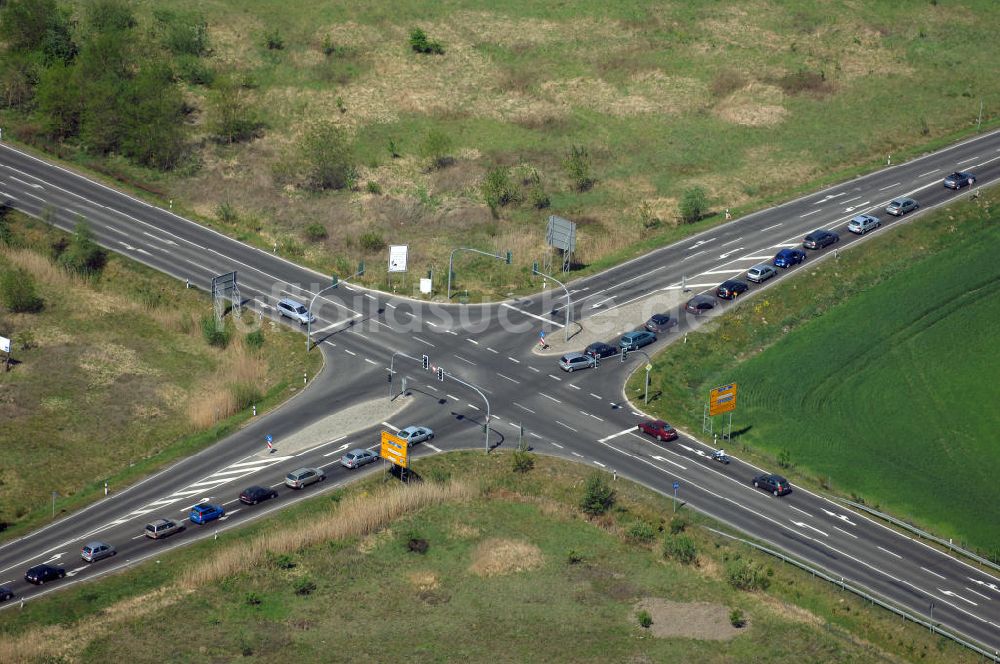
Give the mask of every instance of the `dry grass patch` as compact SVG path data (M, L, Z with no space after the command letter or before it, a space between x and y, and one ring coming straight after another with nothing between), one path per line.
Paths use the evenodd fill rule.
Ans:
M141 361L137 351L117 344L110 343L95 347L86 352L79 360L79 367L89 375L91 387L106 387L112 384L119 378L125 375L156 375L160 372L144 365Z
M473 561L469 568L470 573L483 577L492 577L536 569L542 565L544 561L541 550L529 542L497 538L491 538L480 543L473 554Z
M805 624L820 626L824 624L824 620L806 609L783 601L771 595L762 593L757 596L759 603L765 606L774 613L784 619Z
M784 120L788 110L783 106L784 100L784 93L778 87L757 82L752 82L743 88L733 93L719 103L715 109L715 114L722 119L733 124L745 126L769 126L777 124Z
M480 534L480 529L463 522L461 522L452 524L451 531L452 538L463 540L477 538Z
M439 587L439 580L436 574L430 571L415 571L408 573L407 578L413 587L421 592L433 591Z
M653 619L649 630L654 636L662 638L687 638L720 641L729 640L740 634L741 630L732 626L729 619L729 610L725 605L703 602L674 602L660 598L643 598L634 606L635 612L647 610Z

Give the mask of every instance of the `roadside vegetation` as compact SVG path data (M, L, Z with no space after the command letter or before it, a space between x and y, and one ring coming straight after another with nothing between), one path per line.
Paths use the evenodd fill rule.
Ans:
M531 470L515 470L512 454L452 453L418 461L414 469L425 480L405 486L377 472L358 483L289 508L277 515L161 556L126 571L27 603L23 610L0 612L0 659L11 662L126 658L129 662L164 661L208 662L240 657L254 662L293 658L299 661L549 661L558 662L651 661L748 661L765 648L770 657L790 661L880 661L973 662L974 657L953 644L856 600L853 596L704 529L709 522L684 510L671 518L668 497L567 461L538 456ZM580 507L599 484L613 485L613 500L598 512ZM677 558L675 548L692 552Z
M728 208L735 216L791 194L911 155L975 130L982 102L982 128L996 125L1000 88L991 68L974 64L1000 61L1000 41L993 38L1000 7L990 0L906 3L883 0L851 6L811 2L648 3L638 2L510 3L486 10L479 2L290 3L178 0L165 5L114 0L7 0L1 18L5 48L0 55L0 119L5 135L98 171L242 240L324 270L343 273L367 258L366 283L386 288L385 253L388 244L410 245L409 273L393 277L393 288L412 295L429 269L442 284L450 251L458 245L514 254L514 267L482 257L461 257L454 286L474 299L532 287L531 263L550 258L544 243L545 219L553 213L578 222L575 275L595 270L721 221Z
M696 433L701 431L703 407L710 388L735 381L739 386L738 407L733 416L734 442L726 445L775 471L883 509L1000 561L1000 524L971 506L994 504L1000 452L995 443L1000 410L983 401L983 395L995 393L1000 361L995 349L996 323L1000 318L1000 301L994 295L1000 285L996 248L1000 242L1000 191L983 189L978 198L959 201L905 225L882 231L861 245L812 267L807 262L799 274L733 309L682 344L674 344L654 358L651 412ZM642 376L632 376L629 394L642 396ZM714 424L721 432L723 415Z
M5 209L0 217L0 334L12 339L12 367L0 373L0 531L17 532L51 518L51 496L55 492L57 510L72 509L103 493L103 483L109 480L112 491L163 464L209 444L246 420L255 405L259 412L272 407L301 389L303 371L312 377L321 367L319 352L305 356L301 335L266 321L256 329L238 329L228 317L225 331L216 331L209 297L153 270L101 249L91 238L83 220L71 235L15 212Z

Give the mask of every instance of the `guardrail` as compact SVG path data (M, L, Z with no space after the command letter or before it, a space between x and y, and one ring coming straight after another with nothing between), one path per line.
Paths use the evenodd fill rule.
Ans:
M835 496L829 496L829 498L850 506L887 521L923 538L933 541L947 548L953 552L960 554L994 570L1000 571L1000 565L962 547L954 544L949 540L936 536L913 526L897 518L874 509L866 505Z
M1000 654L995 650L991 652L978 645L968 641L934 623L914 615L875 596L858 587L846 583L842 576L838 579L827 574L800 561L774 550L756 543L713 528L705 527L709 531L722 536L745 544L757 550L761 551L808 572L858 596L874 605L877 605L905 619L927 628L933 633L950 639L962 646L994 662L1000 662Z

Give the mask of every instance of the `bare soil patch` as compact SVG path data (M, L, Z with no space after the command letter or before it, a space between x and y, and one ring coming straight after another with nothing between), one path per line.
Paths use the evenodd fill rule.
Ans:
M541 566L544 561L541 550L536 546L528 542L496 538L492 538L482 542L476 549L473 555L473 561L469 569L474 574L484 577L497 576L536 569Z
M689 638L722 641L729 640L739 635L746 627L738 629L731 625L729 619L729 610L725 605L703 602L674 602L660 598L644 598L635 605L636 612L643 610L648 611L652 618L652 623L649 630L654 636L662 638Z

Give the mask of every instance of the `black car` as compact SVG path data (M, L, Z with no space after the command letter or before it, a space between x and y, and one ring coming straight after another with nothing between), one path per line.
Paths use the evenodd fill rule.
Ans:
M245 504L254 505L272 498L276 498L278 495L276 491L269 488L258 486L251 486L242 491L238 499Z
M583 352L587 355L597 358L603 358L618 354L620 349L602 342L596 342L587 346Z
M39 585L47 582L65 577L65 569L45 564L41 564L28 569L25 575L25 580L32 584Z
M0 586L0 603L14 598L14 594L12 590L8 587Z
M685 310L690 313L697 315L700 315L714 309L717 301L711 296L700 294L690 299L685 306Z
M975 175L969 172L954 172L944 178L943 185L948 188L953 189L960 189L966 186L970 186L976 182L976 178Z
M645 329L656 334L665 333L678 324L678 321L666 313L658 313L652 315L648 321L644 325Z
M734 279L723 282L717 289L716 293L717 297L728 300L734 299L749 289L749 287L747 283Z
M767 491L771 493L775 496L785 495L792 491L787 479L779 475L773 474L763 474L756 476L753 480L753 486Z
M832 231L820 229L809 233L804 239L803 246L808 249L820 249L835 243L839 241L839 235Z

